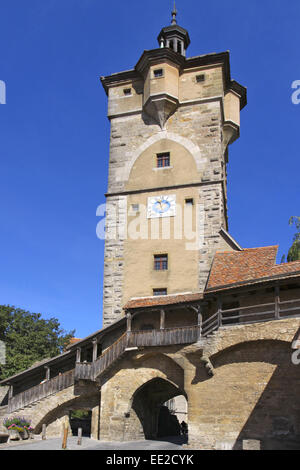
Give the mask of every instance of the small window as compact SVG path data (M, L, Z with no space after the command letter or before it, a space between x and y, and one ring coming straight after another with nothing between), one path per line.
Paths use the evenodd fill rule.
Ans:
M167 289L165 288L162 288L158 289L153 289L153 295L156 296L162 296L167 295Z
M132 211L135 212L139 212L139 204L132 204L131 207Z
M163 75L163 69L157 69L155 70L154 71L154 77L157 78L162 77Z
M128 96L132 94L131 88L127 88L123 90L125 96Z
M185 200L185 204L189 206L194 204L194 199L192 198L188 198L186 199Z
M199 74L201 75L197 75L196 78L196 82L199 83L204 82L205 80L205 74Z
M166 254L164 255L155 255L154 258L154 268L157 272L158 271L168 270L168 255Z
M167 153L157 154L157 166L158 168L169 167L170 165L170 154L169 152Z

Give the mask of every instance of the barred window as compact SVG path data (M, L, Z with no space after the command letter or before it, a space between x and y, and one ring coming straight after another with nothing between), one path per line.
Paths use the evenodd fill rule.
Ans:
M168 268L168 255L166 254L164 255L155 255L154 258L154 268L156 271L167 270Z
M157 289L153 289L153 295L156 296L162 296L167 295L167 289L165 288L161 288Z
M166 153L157 154L157 166L158 168L169 167L170 165L170 152Z

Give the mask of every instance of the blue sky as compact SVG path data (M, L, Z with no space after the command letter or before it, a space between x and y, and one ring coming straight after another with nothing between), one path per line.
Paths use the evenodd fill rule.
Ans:
M45 318L57 317L65 330L76 329L77 337L83 337L101 328L103 244L96 236L96 209L104 200L107 184L109 137L109 123L106 117L107 98L99 81L100 76L133 68L144 50L158 47L156 39L160 29L170 23L172 1L166 0L105 2L100 0L3 0L0 5L0 79L7 84L7 105L0 105L0 145L1 167L0 204L1 215L0 246L0 303L14 305L36 312L41 312ZM280 244L278 260L288 251L294 232L288 225L289 216L299 215L299 136L300 106L292 104L292 81L300 80L299 49L299 25L300 3L296 0L234 0L207 2L192 0L177 0L178 23L189 30L191 41L187 56L231 50L231 76L248 88L248 106L241 112L241 138L230 147L228 173L229 231L244 248Z

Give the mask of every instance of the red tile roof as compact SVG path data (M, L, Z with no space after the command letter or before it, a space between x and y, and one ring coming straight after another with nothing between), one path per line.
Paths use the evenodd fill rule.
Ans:
M294 274L300 276L300 261L276 265L276 258L278 246L263 247L246 249L239 251L235 251L217 252L214 258L210 274L205 292L243 285L284 276ZM199 293L185 293L162 296L146 297L131 299L124 307L125 310L131 309L163 306L191 302L203 299L203 294Z
M75 337L71 338L70 338L68 347L69 346L70 346L75 344L80 341L82 340L78 338L73 338Z
M124 308L125 310L137 308L157 307L161 306L178 304L195 301L203 299L203 294L199 293L187 293L183 294L179 294L160 296L147 297L132 299L126 304Z
M276 265L276 258L278 246L263 247L248 249L244 249L243 251L217 252L214 258L206 290L211 290L232 285L250 283L261 279L272 278L286 274L298 273L300 276L300 261Z

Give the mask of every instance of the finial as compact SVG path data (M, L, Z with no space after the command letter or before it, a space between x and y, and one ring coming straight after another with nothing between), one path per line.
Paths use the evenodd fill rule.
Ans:
M176 16L177 16L177 12L176 7L175 0L174 1L174 7L172 13L172 20L171 24L174 25L178 24L177 23Z

